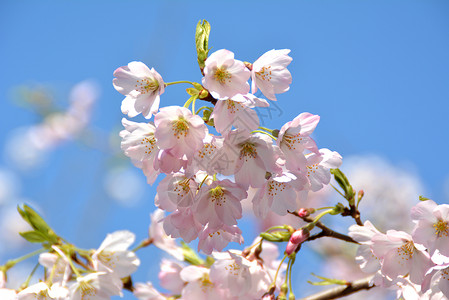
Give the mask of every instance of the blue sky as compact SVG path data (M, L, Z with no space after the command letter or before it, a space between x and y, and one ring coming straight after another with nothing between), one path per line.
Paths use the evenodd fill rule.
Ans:
M101 96L95 106L91 124L101 138L95 142L107 145L110 141L109 133L120 131L120 104L123 97L112 88L113 70L134 60L139 60L156 69L166 81L187 80L200 82L201 76L197 65L194 44L194 30L199 19L207 19L212 25L210 44L212 51L224 48L233 51L237 59L252 62L269 49L291 48L292 63L289 68L294 78L289 92L278 96L277 112L266 119L265 127L278 128L302 112L310 112L322 116L315 135L319 146L338 151L343 157L353 155L375 154L383 157L392 164L406 168L421 178L426 188L426 196L440 203L449 202L444 190L449 181L448 131L449 127L449 2L445 0L375 0L340 0L336 1L40 1L1 1L0 6L0 58L4 72L0 82L0 101L3 113L0 119L0 150L4 148L12 129L34 124L39 120L33 113L18 106L13 101L17 86L43 84L52 88L61 107L65 106L70 87L85 79L94 79L101 88ZM97 247L106 233L118 229L129 228L142 238L146 235L155 187L146 186L139 204L126 208L108 200L101 188L106 168L116 163L112 153L104 153L72 141L56 149L41 167L28 172L17 170L5 156L0 157L0 167L17 173L21 181L21 195L36 202L58 232L89 247ZM185 85L167 88L160 105L181 105L186 101ZM145 280L146 272L140 272L140 280Z

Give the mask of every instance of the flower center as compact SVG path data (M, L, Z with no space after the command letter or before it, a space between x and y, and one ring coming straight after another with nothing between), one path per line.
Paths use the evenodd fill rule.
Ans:
M238 276L240 272L241 267L236 262L232 262L234 263L230 264L224 268L228 271L231 275L233 275Z
M210 281L209 276L208 274L204 274L200 280L201 287L203 291L203 292L207 292L206 291L214 286L214 284Z
M278 192L281 192L286 189L286 184L272 180L270 180L268 186L268 195L272 197L276 196Z
M444 222L443 220L439 220L437 223L433 224L433 226L435 229L435 234L439 237L446 236L446 238L449 234L449 226L448 222Z
M414 245L412 241L409 241L397 249L397 251L399 255L402 259L408 260L412 258L414 250Z
M147 79L137 80L137 84L135 86L137 91L138 91L142 94L153 92L159 89L159 83L156 79L146 78Z
M295 150L296 148L296 144L301 144L301 141L304 139L300 136L301 134L299 133L295 135L286 134L283 136L282 143L286 145L287 146L289 150Z
M317 162L316 164L308 166L306 166L307 170L307 175L309 178L311 173L315 173L318 169L318 165L319 165Z
M211 198L212 202L215 202L216 205L221 206L226 202L225 194L224 190L221 186L217 186L209 191Z
M256 72L256 76L260 79L266 81L270 81L271 77L271 66L267 66L266 68L264 65L259 72Z
M189 125L187 121L184 117L180 116L178 120L173 121L172 125L172 129L174 133L174 134L178 139L183 135L185 138L188 133L189 129Z
M242 106L241 104L229 99L226 102L228 111L232 114L235 114Z
M248 143L244 143L241 147L240 155L240 159L245 158L246 160L249 158L256 158L257 156L257 150L254 144L247 142Z
M145 146L145 154L151 154L156 147L157 149L156 141L154 137L154 134L151 133L147 136L143 137L141 141L141 144Z
M81 299L83 300L87 300L91 299L91 296L95 296L96 295L96 291L94 287L90 284L89 283L84 281L80 281L79 286L81 293Z
M226 81L230 82L230 80L232 77L232 75L228 72L226 67L220 67L215 70L214 76L215 80L222 84L226 83Z

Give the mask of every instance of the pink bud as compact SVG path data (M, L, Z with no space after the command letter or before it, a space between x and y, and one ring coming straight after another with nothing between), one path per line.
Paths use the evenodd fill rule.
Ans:
M306 217L310 215L310 213L308 209L304 208L300 208L298 211L299 218L300 217Z
M309 230L305 228L301 228L297 230L291 235L291 236L286 248L286 254L289 255L293 253L295 251L299 244L303 243L309 236Z

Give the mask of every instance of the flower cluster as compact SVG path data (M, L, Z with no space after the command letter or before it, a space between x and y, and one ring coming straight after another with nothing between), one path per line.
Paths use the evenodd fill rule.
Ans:
M356 261L364 272L372 273L376 272L373 282L376 286L389 287L394 287L398 289L398 295L402 295L406 299L449 299L449 204L437 205L433 200L426 200L413 207L411 211L411 217L415 224L411 235L403 231L389 230L385 234L380 232L367 220L363 226L354 225L349 228L349 235L362 245L358 248Z
M39 264L46 269L45 280L29 286L18 292L12 289L5 288L5 280L0 280L0 295L2 300L18 300L37 299L66 300L85 299L106 300L115 295L122 295L123 283L122 278L126 278L136 271L140 262L135 253L127 249L134 243L135 238L134 234L128 231L118 231L108 235L97 250L87 250L77 249L78 255L70 255L70 245L53 245L50 251L39 255ZM0 270L0 277L4 277L5 273ZM85 264L81 257L87 261Z
M198 248L209 255L214 250L220 251L230 242L244 242L236 221L242 217L242 200L249 198L252 202L255 215L263 219L270 210L282 216L298 208L297 199L306 198L309 191L316 192L330 181L330 169L340 167L342 157L336 152L318 148L311 136L319 121L319 116L308 113L302 113L276 131L259 126L259 119L254 108L270 106L268 102L251 94L248 80L252 78L252 93L259 89L269 100L276 100L275 95L287 91L292 80L291 75L287 68L292 59L288 56L289 50L270 50L252 64L236 60L232 51L222 49L211 54L204 62L202 84L191 83L195 88L187 89L191 97L184 106L159 107L160 96L168 85L154 69L150 69L141 62L132 62L115 70L114 88L127 97L123 100L122 111L131 118L141 113L146 119L154 116L154 123L138 123L123 118L122 123L125 129L120 133L124 154L131 158L133 164L143 170L149 184L153 183L160 174L166 175L157 188L155 203L158 208L171 213L163 221L164 230L173 237L179 237L188 242L199 238ZM194 103L198 99L213 103L215 107L203 107L195 112ZM210 125L218 134L211 133ZM203 109L203 118L198 114Z

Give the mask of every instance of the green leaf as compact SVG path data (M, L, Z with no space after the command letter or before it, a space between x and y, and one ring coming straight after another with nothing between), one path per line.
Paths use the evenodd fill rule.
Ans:
M45 239L45 240L53 244L57 243L59 239L57 235L54 232L39 214L33 209L29 206L23 203L23 208L18 207L18 210L22 217L27 223L31 225L31 227L35 229L35 232L39 232Z
M337 169L331 169L330 171L334 176L334 178L342 189L343 189L345 196L345 197L348 201L350 205L354 205L354 199L355 193L352 186L350 185L349 181L345 175L340 169L336 168Z
M47 241L47 237L37 231L28 231L26 232L19 232L20 235L29 242L34 243L42 243Z
M192 265L200 265L204 264L204 260L201 259L196 252L185 243L183 242L181 242L182 248L183 250L184 260Z

